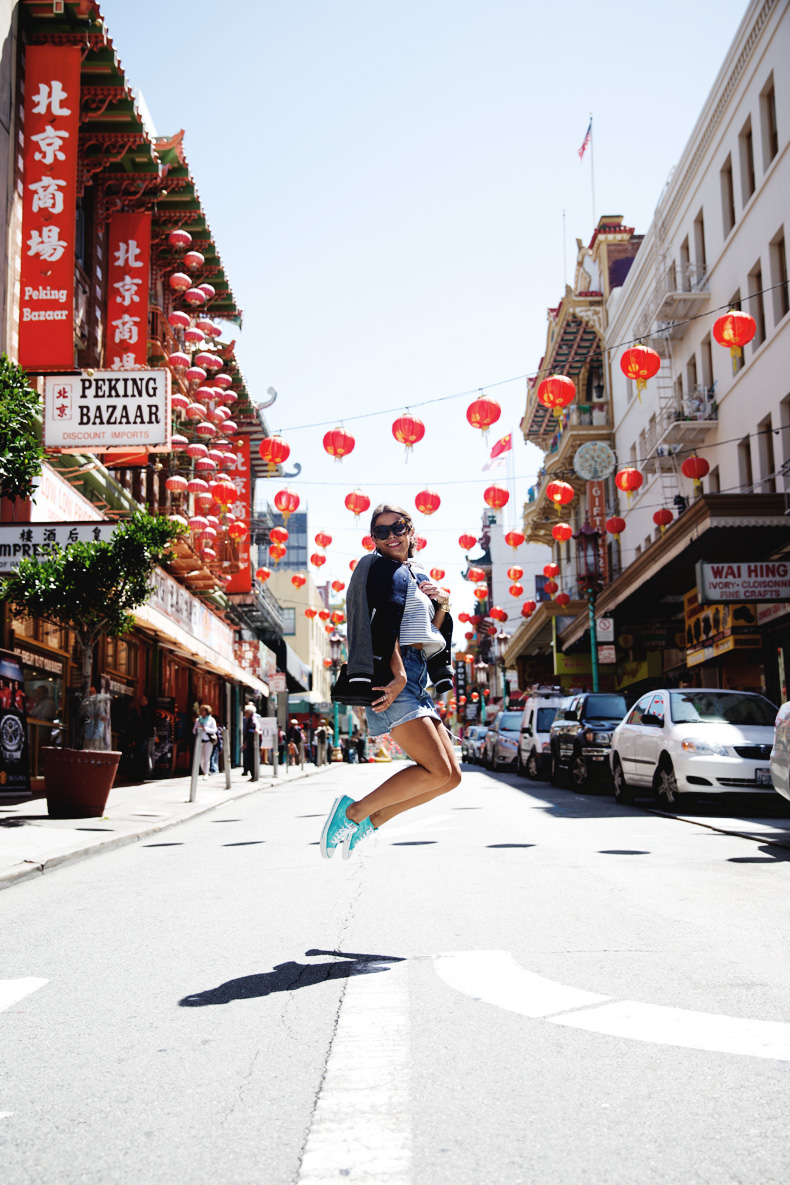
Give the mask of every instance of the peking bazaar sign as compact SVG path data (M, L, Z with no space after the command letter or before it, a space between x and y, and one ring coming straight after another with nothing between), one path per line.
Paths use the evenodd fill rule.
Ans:
M106 366L113 370L126 370L146 367L148 360L148 313L150 276L151 214L147 212L114 213L109 221L109 240L107 288L107 308L105 354Z
M22 366L35 372L73 368L75 361L74 326L75 243L81 49L48 45L30 45L26 49L24 116L23 181L18 360Z
M237 520L243 522L247 529L246 538L238 543L239 571L232 574L225 590L230 593L246 593L252 590L250 525L251 511L251 474L250 443L249 436L232 437L233 454L228 454L227 462L223 464L223 471L229 475L237 490L237 499L229 508Z
M92 452L133 447L156 451L170 451L170 371L158 368L149 370L119 371L85 371L79 374L46 376L44 384L44 443L46 448Z

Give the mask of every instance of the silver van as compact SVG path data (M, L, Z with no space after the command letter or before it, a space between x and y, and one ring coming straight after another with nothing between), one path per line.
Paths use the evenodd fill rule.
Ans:
M534 781L549 773L550 759L550 746L549 731L563 697L562 689L554 687L535 688L529 693L524 705L521 723L517 759L517 773Z

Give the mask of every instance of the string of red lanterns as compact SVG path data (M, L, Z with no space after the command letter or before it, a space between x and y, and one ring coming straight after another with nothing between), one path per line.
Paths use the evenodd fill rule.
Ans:
M659 371L661 364L661 359L658 353L651 348L640 343L624 351L620 361L621 370L626 377L636 381L638 398L641 403L641 393L645 388L648 380L654 377Z
M544 406L552 410L557 420L561 419L565 408L576 398L576 386L572 379L560 374L555 374L546 378L539 384L537 392L537 399Z

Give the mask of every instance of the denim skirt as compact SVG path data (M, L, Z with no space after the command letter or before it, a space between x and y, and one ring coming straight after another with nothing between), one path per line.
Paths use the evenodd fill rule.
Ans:
M369 707L364 708L370 737L377 737L390 733L392 729L404 723L423 717L429 717L441 722L439 715L427 690L427 662L423 650L411 646L403 647L402 655L407 679L406 685L388 708L381 712L375 712Z

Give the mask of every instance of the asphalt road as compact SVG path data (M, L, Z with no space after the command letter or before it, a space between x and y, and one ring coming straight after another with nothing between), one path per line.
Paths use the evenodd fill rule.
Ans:
M210 1185L296 1185L341 1181L398 1185L720 1183L786 1183L790 1174L787 1113L790 1094L790 851L502 774L468 771L461 786L446 798L403 817L361 847L359 859L321 861L317 844L323 817L336 792L360 796L385 775L381 767L344 767L291 787L262 792L167 832L162 841L123 848L10 888L0 898L0 1177L1 1185Z

